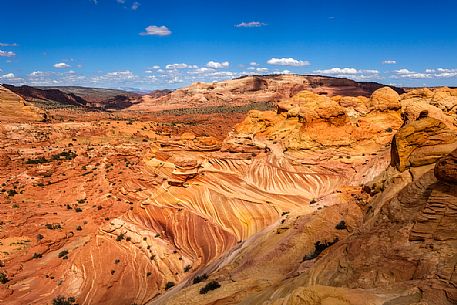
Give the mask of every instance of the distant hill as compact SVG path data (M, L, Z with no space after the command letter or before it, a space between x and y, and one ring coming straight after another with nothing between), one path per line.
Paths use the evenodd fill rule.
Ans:
M140 102L132 106L127 110L136 110L148 112L167 111L182 109L202 109L206 107L243 107L254 104L261 105L266 103L273 104L282 99L290 97L303 90L307 90L317 93L331 96L335 95L350 96L369 96L376 90L387 85L374 82L357 82L349 79L312 75L258 75L254 76L244 76L236 79L219 82L207 83L196 83L163 95L156 92L143 96ZM405 93L402 88L388 86L399 93Z
M73 86L43 87L20 86L6 85L5 83L4 87L19 95L27 101L35 103L45 108L64 107L79 107L92 108L104 110L113 109L118 110L132 106L140 96L136 93L113 89L91 88Z

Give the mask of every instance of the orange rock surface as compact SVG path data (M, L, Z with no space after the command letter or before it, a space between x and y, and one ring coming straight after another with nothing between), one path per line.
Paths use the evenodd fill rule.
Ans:
M424 99L412 91L400 96L393 89L381 88L370 97L331 96L302 91L279 102L276 111L252 111L224 139L199 132L199 126L183 128L146 120L132 120L136 113L117 113L118 117L88 113L53 111L51 122L1 122L0 155L2 192L0 196L0 271L7 281L0 285L0 302L7 304L50 304L57 295L76 297L78 304L432 304L454 304L457 300L455 266L457 229L455 225L457 194L454 182L453 155L445 156L451 151L454 128L453 95L446 89L425 91ZM204 294L199 291L213 280L221 286ZM428 109L427 118L419 115ZM193 284L198 275L202 281Z

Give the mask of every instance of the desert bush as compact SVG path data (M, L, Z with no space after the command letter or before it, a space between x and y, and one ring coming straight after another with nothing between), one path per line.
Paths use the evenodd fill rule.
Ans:
M68 258L69 251L68 250L65 250L61 251L58 255L58 257L64 259L68 259Z
M165 285L165 290L169 290L171 288L175 286L175 283L170 281L171 282L167 282Z
M201 282L207 279L208 277L208 275L207 274L203 274L201 275L197 275L193 280L193 284L196 284Z
M49 163L50 161L43 157L39 157L41 158L34 159L30 159L26 160L25 164L38 164Z
M53 305L78 305L75 303L76 301L74 297L70 297L66 298L63 296L59 296L54 299L53 300Z
M200 294L205 294L209 292L210 291L220 288L222 286L216 281L212 281L208 283L204 286L204 287L200 289Z
M2 284L6 284L9 280L6 274L2 272L0 272L0 283Z
M344 220L341 220L336 226L335 228L338 230L343 230L347 229L347 226Z
M323 252L323 251L337 242L340 239L336 238L333 241L321 243L321 241L317 241L315 244L315 250L311 253L304 256L303 261L310 260L315 258L319 256L319 254Z

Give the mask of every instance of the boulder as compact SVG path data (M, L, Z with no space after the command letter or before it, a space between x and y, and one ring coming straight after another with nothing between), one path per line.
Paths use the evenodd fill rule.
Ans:
M446 156L440 159L435 166L434 172L437 179L441 181L450 183L457 184L457 150L454 150L453 152Z
M399 171L403 171L410 167L416 167L434 163L443 156L457 149L457 133L446 126L442 121L429 117L420 118L408 124L401 128L395 136L392 143L391 156L392 165L396 167Z

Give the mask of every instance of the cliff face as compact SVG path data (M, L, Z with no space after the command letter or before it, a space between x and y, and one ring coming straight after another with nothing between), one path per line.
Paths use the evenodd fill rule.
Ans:
M0 86L0 122L8 122L13 121L20 122L41 121L45 120L46 116L45 112L41 110L36 107L29 105L19 96L2 86Z
M457 299L455 268L457 253L455 162L456 136L455 90L440 89L423 94L420 90L401 95L389 88L381 88L368 97L329 96L302 91L279 102L276 111L251 111L224 141L190 132L175 137L153 122L102 121L45 124L33 127L7 123L0 138L4 170L0 177L3 182L1 238L1 270L10 280L0 287L0 300L9 304L47 304L57 295L74 296L80 304L425 304L454 304ZM266 83L255 81L250 90L261 90ZM200 290L213 281L213 289L201 294Z

